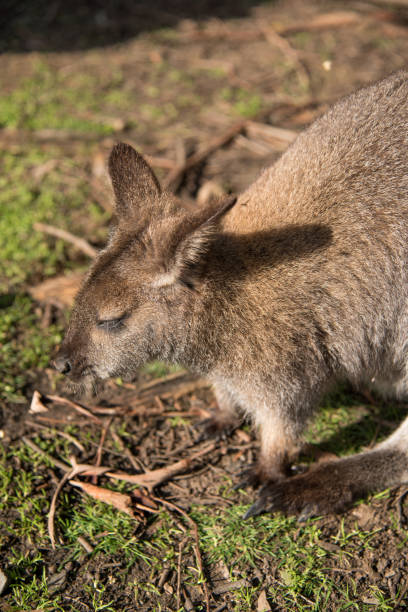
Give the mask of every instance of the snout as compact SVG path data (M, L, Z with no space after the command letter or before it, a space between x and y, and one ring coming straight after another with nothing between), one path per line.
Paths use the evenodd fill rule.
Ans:
M77 382L84 383L86 379L93 379L97 378L95 369L84 355L72 350L70 346L63 345L59 350L51 363L54 368L60 373L69 378L70 382L74 383Z
M70 359L64 354L60 354L62 355L58 355L53 361L52 364L55 369L62 374L66 375L70 373L72 370L72 365Z

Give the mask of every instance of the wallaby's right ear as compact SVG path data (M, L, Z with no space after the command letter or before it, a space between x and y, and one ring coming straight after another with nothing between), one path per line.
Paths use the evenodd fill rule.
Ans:
M123 143L119 143L112 150L109 159L109 172L111 179L116 201L116 211L119 216L126 215L135 211L147 200L150 201L158 197L161 192L159 182L150 166L144 159L134 148L127 144Z

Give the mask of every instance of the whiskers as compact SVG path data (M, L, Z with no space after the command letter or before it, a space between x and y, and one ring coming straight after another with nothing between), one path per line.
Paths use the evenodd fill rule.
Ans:
M100 389L101 385L101 381L93 375L87 375L78 380L74 381L68 379L65 385L66 391L76 399L82 399L91 398L97 395Z

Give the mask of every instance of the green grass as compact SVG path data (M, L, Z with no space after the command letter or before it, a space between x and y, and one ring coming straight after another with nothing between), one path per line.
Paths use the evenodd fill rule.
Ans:
M263 107L263 102L262 98L258 93L241 88L224 87L220 93L220 97L231 105L232 112L245 118L251 118L257 115Z
M324 561L328 553L319 544L319 529L311 520L305 528L299 529L296 519L284 517L280 515L258 517L257 519L243 522L242 516L247 508L243 506L236 506L220 513L210 514L205 509L194 509L192 515L199 525L202 546L211 562L221 561L238 576L245 576L249 567L255 568L266 557L274 558L288 605L300 604L302 596L313 596L317 607L329 596L333 585L324 573Z
M38 221L51 223L63 227L72 225L73 215L83 208L88 194L88 188L84 181L76 176L77 170L74 163L66 160L62 171L54 170L43 176L40 184L36 179L36 172L53 159L50 155L30 148L27 152L17 154L3 153L0 163L0 235L0 292L12 291L16 286L37 276L49 276L54 274L59 267L66 263L66 245L60 240L50 239L33 229L33 224ZM72 182L67 182L68 176L74 176Z
M56 325L51 325L45 330L41 329L34 305L31 299L25 296L17 295L9 306L0 307L0 397L13 401L25 401L23 392L32 370L44 368L49 364L50 356L57 343L61 340L61 329Z
M173 373L181 372L183 369L181 366L164 364L166 363L159 361L154 361L144 365L141 369L141 372L151 377L156 378L160 378Z
M46 571L43 558L41 553L37 552L33 554L27 553L25 554L17 553L12 550L9 560L11 564L11 568L8 573L10 583L9 587L12 593L13 598L13 602L8 609L14 611L38 609L45 612L51 612L64 609L59 606L60 597L49 592L46 576Z
M67 86L67 80L62 77L45 64L39 63L34 67L33 75L25 79L9 94L0 97L0 127L17 128L24 128L30 130L53 129L60 129L83 132L94 132L101 135L109 134L113 132L112 126L92 118L100 108L100 97L94 94L98 82L96 77L80 74Z
M364 551L375 551L375 539L381 529L365 530L339 519L338 529L328 538L322 535L320 519L312 519L299 526L295 518L274 514L243 521L242 516L248 506L236 505L222 510L215 507L193 506L189 512L199 529L201 551L207 569L221 562L227 568L232 581L250 577L252 572L267 559L272 561L275 571L271 585L267 589L268 601L286 609L317 612L326 609L330 598L335 596L339 610L372 610L371 604L362 604L352 577L344 584L334 580L330 567L342 567ZM131 591L136 606L139 596L159 595L155 582L165 567L176 574L178 564L179 542L184 540L183 557L188 554L194 559L192 531L188 522L165 510L148 519L147 531L141 539L138 532L138 522L113 508L79 493L67 484L59 498L55 521L58 538L57 550L64 551L64 562L56 566L56 571L62 571L67 559L82 563L85 555L78 538L83 537L92 545L93 551L88 558L108 563L113 559L122 566L121 573L112 577L115 589ZM10 538L24 543L23 551L10 551L7 555L7 571L10 581L9 601L12 610L59 609L60 595L49 588L47 571L48 563L41 551L49 548L46 520L50 497L45 466L52 467L47 460L21 442L0 454L0 517L0 553ZM109 583L96 579L84 584L83 595L91 610L116 610ZM38 435L34 440L47 453L68 463L72 448L69 441L60 437ZM240 612L255 606L262 586L250 583L234 592L230 609ZM368 584L367 592L378 610L390 610L392 603L375 584ZM184 571L184 582L190 589L198 588L202 577L194 561ZM90 453L91 427L85 430L69 427L69 432L83 442ZM126 582L126 576L136 564L144 568L145 579ZM122 491L131 491L131 486L124 483L102 482L103 486ZM219 494L228 500L233 495L229 482L220 485ZM325 546L328 542L335 548L333 552ZM401 544L407 533L401 532ZM374 497L387 496L386 491Z

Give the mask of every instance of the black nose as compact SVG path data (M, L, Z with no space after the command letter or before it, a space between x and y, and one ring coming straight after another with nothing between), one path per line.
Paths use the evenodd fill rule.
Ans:
M61 357L57 357L54 361L53 364L56 370L62 374L68 374L71 370L72 369L70 361L64 356L59 356Z

